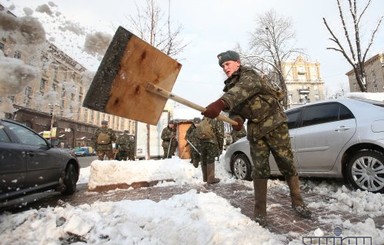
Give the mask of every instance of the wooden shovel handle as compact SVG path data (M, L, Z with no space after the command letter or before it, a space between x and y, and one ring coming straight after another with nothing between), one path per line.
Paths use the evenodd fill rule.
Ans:
M146 90L161 96L165 98L171 99L184 105L188 107L192 108L201 112L205 112L206 108L196 104L192 102L180 97L173 94L153 84L148 82L146 85ZM230 123L232 125L237 125L239 124L235 121L221 114L216 118L222 121Z

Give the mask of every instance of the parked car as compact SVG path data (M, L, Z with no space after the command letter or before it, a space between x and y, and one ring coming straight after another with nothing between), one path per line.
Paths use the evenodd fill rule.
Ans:
M300 176L307 177L320 177L343 178L356 188L373 192L384 192L384 103L363 98L340 98L340 99L307 104L303 106L287 110L289 132L291 140L291 145L294 155L295 164ZM251 180L252 160L250 154L249 143L245 137L229 147L225 154L225 168L239 179ZM270 159L271 175L281 175L271 153Z
M80 169L78 160L74 155L62 149L54 147L45 139L31 129L19 123L10 120L0 119L0 208L15 205L24 200L24 203L30 197L40 195L48 191L57 191L65 195L72 195L76 190L76 184L79 178L79 173Z
M74 150L74 154L78 157L91 156L95 155L95 154L92 147L79 147Z

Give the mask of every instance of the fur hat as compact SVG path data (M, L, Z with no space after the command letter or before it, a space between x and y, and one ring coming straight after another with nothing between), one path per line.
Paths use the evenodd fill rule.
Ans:
M236 52L231 50L227 50L229 51L223 52L217 55L219 65L222 67L222 64L227 61L232 60L232 61L236 61L240 60L240 55Z

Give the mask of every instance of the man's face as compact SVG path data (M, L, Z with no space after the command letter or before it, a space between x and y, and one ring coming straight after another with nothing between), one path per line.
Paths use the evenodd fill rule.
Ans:
M239 69L240 65L240 61L234 61L231 60L224 62L222 65L223 70L227 76L228 77L230 77L233 73Z

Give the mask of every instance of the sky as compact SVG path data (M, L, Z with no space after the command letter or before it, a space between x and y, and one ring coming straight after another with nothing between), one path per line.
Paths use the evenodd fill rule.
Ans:
M286 245L285 237L271 232L267 229L263 228L246 216L242 214L240 209L232 206L229 201L211 192L204 193L192 188L189 192L156 202L148 199L142 200L101 201L73 206L67 203L53 207L34 209L12 214L8 213L0 214L0 243L17 245L26 244L62 244L59 239L69 239L68 232L80 237L89 244L139 244L143 245L156 244L160 245L199 244L221 245L225 244ZM158 186L168 186L189 184L202 185L202 176L200 168L195 168L189 163L189 159L180 159L175 156L171 159L159 160L125 161L93 161L90 167L82 168L79 183L87 183L90 191L98 187L124 183L130 184L137 181L149 181L163 179L174 179L175 182L159 182ZM315 184L308 180L303 188L309 189L313 192L332 197L326 200L318 202L307 202L309 208L316 208L337 211L347 212L358 215L367 215L368 218L357 223L353 223L349 220L342 220L339 216L317 217L332 226L342 227L342 236L372 236L374 245L382 245L384 241L384 227L376 228L373 218L382 215L384 208L384 195L351 190L343 186L335 186L330 182L323 182ZM252 181L235 180L224 168L223 156L216 165L216 177L220 178L222 183L231 183L235 182L252 187ZM307 234L296 234L297 238L291 241L288 245L302 245L301 236L332 236L318 227ZM269 180L268 184L269 188L277 187L287 188L286 183L279 180ZM133 189L120 190L115 189L108 191L108 195L117 194L122 191L129 191ZM86 191L84 195L94 195L98 192ZM84 242L70 243L76 245L85 244ZM274 203L267 203L267 208ZM295 233L289 235L295 237Z
M244 0L240 1L230 0L180 0L171 2L171 20L174 25L183 27L180 36L183 41L188 44L184 51L177 57L182 66L180 73L171 92L176 95L200 105L205 106L219 97L222 93L224 74L217 63L216 55L239 45L247 50L251 31L254 26L257 15L273 9L280 15L291 19L296 33L297 47L303 49L308 55L308 60L321 62L321 74L329 95L342 90L349 92L348 80L345 74L351 69L341 54L325 49L333 44L328 40L329 36L322 19L324 16L337 33L343 33L338 30L339 23L336 0L311 1L301 0L282 1L278 0L263 1L259 0ZM43 1L39 0L2 0L0 2L19 16L30 15L39 19L45 28L48 39L92 71L96 71L103 56L101 49L97 50L96 45L90 45L93 37L93 44L106 45L102 42L98 43L94 40L105 40L113 36L118 26L128 27L128 16L137 16L135 2L141 7L145 1L123 1L114 0L106 1L64 0ZM361 33L367 41L370 32L377 20L383 15L384 1L375 0L365 16L371 16L362 20L362 28ZM384 50L384 26L382 25L368 56L368 58ZM46 4L50 7L51 13L36 11L36 7ZM166 13L168 7L168 0L156 1ZM93 52L86 51L87 47L93 47Z

